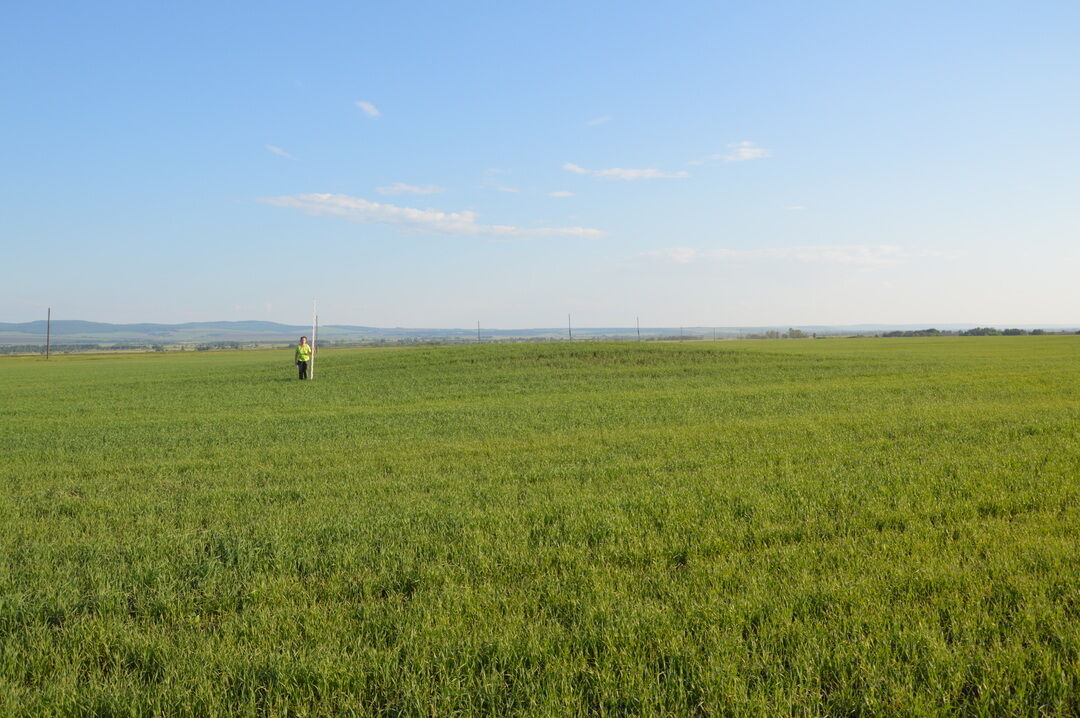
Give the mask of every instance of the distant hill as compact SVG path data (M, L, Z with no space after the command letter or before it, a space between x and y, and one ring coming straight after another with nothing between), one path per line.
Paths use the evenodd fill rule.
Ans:
M142 323L134 324L116 324L75 320L57 320L52 323L52 341L59 343L82 343L141 342L165 344L232 341L239 342L276 342L293 341L301 335L310 333L310 326L296 326L264 321L222 321L175 324ZM46 321L38 320L24 323L0 323L0 343L39 343L45 341ZM378 329L362 327L329 327L320 327L321 336L328 339L345 339L381 333Z
M294 342L299 336L311 334L311 325L290 325L265 321L218 321L175 324L142 323L130 324L116 324L75 320L57 320L52 322L51 332L52 340L56 344L111 343L132 343L177 344L219 342L263 343ZM328 341L369 341L382 339L475 337L475 329L382 328L362 326L328 325L319 327L319 338ZM38 344L45 342L46 322L41 320L22 323L0 323L0 344ZM509 334L537 335L537 330L511 330Z

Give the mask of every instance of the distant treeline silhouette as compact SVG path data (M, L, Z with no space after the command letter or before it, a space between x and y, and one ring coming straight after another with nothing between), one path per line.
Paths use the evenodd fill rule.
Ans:
M885 332L880 336L889 338L904 337L964 336L1009 336L1032 335L1045 335L1050 333L1043 329L1035 329L1029 330L1018 328L1009 328L1002 330L991 327L976 327L968 330L956 331L944 331L933 328L918 330L896 331Z

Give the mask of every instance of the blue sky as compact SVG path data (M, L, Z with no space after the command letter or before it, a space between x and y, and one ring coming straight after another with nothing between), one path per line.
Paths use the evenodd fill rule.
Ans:
M0 186L0 237L6 270L0 290L0 321L36 320L50 304L56 317L122 322L258 319L303 323L317 294L322 322L387 326L560 326L569 312L579 326L710 325L897 323L1080 324L1080 2L764 2L718 3L588 2L66 3L8 3L0 13L0 126L4 147Z

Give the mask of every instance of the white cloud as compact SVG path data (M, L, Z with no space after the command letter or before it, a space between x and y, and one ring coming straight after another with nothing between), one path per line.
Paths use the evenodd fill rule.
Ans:
M610 116L603 116L588 120L585 124L588 126L595 126L603 124L608 122L613 118Z
M785 207L785 210L790 211L802 211L807 209L807 207L802 205L792 205Z
M548 192L548 197L559 198L563 198L575 196L574 192L563 190L558 191Z
M702 252L693 248L681 247L675 247L662 250L658 250L643 252L641 256L653 257L677 263L688 263L702 257Z
M265 149L272 153L285 158L293 160L297 159L297 158L281 148L273 145L266 145Z
M730 162L751 160L765 158L770 156L770 152L763 148L757 146L755 142L749 141L743 141L728 144L729 152L712 155L712 159L722 160Z
M365 113L368 117L380 117L381 113L376 106L369 102L363 101L356 101L354 104Z
M668 172L655 169L638 169L616 168L597 170L590 170L571 163L564 163L563 169L579 174L591 175L598 177L626 180L670 178L681 178L688 177L689 173L685 171Z
M507 169L493 168L489 168L484 171L484 178L482 187L506 193L518 193L521 191L516 188L502 185L498 180L498 176L510 173Z
M553 236L568 236L592 239L604 236L606 232L596 229L581 227L527 228L508 225L486 225L476 222L478 215L473 211L448 212L432 209L418 209L374 202L361 198L338 194L303 194L264 198L258 201L271 205L296 209L310 215L339 217L361 223L379 223L397 225L417 230L444 234L527 238Z
M683 264L700 261L757 262L789 262L835 264L865 267L892 265L920 258L941 258L954 259L964 255L959 252L943 252L932 250L911 252L895 245L823 245L813 246L779 247L755 249L724 249L706 250L684 247L680 247L644 252L638 255Z
M415 186L400 182L396 182L387 186L377 187L375 190L381 194L388 195L406 194L427 195L440 193L446 191L446 188L434 185Z
M953 260L960 259L967 256L967 252L963 250L924 250L919 253L919 256L924 257L936 258Z

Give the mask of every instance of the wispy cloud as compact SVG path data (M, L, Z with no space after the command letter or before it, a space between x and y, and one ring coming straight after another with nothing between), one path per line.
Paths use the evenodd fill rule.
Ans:
M412 194L419 195L427 195L445 192L446 188L440 186L432 185L415 186L400 182L396 182L387 186L376 187L376 191L384 195Z
M688 177L689 173L685 171L672 172L649 168L645 169L614 168L599 170L590 170L572 163L564 163L563 169L579 174L589 175L598 177L625 180L671 178L681 178Z
M549 197L558 198L563 198L575 196L574 192L563 190L555 191L547 193Z
M554 236L565 236L592 239L601 237L607 234L601 230L582 227L529 228L510 225L485 225L477 222L478 214L472 211L448 212L432 209L419 209L375 202L361 198L338 194L302 194L259 199L262 203L299 210L309 215L338 217L361 223L378 223L396 225L420 231L454 235L491 236L523 239Z
M612 120L612 116L602 116L587 121L585 124L588 126L595 126L603 124L608 122Z
M679 247L643 252L639 256L682 264L701 261L738 262L788 262L834 264L869 267L893 265L921 258L955 259L963 256L963 252L945 252L933 250L910 251L896 245L823 245L817 246L778 247L754 249L723 249L703 250L686 247Z
M508 193L518 193L521 191L517 188L506 186L499 182L498 177L509 173L509 170L498 168L489 168L484 171L484 178L482 186L489 189L493 189L497 191Z
M356 101L354 104L360 109L369 117L380 117L382 113L379 110L374 104L366 101Z
M265 149L274 154L291 160L296 160L297 158L281 148L273 145L266 145Z
M802 211L807 209L807 207L803 205L792 205L785 207L785 210L790 211Z
M751 141L743 141L728 144L729 151L725 153L720 153L712 155L712 159L722 160L730 162L745 161L770 157L770 152L766 149L757 146L755 142Z
M676 263L685 264L699 259L704 255L701 251L693 248L683 247L674 247L661 250L657 250L642 252L639 256L654 258Z

